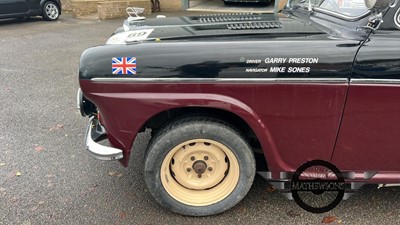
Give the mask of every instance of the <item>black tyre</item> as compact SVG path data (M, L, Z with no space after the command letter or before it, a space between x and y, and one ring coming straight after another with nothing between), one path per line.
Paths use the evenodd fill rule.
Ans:
M50 21L54 21L58 19L60 15L60 9L58 5L55 2L49 1L43 5L42 12L42 16L44 20Z
M255 159L252 151L247 143L238 131L218 120L201 117L193 117L180 120L173 122L157 133L149 145L145 160L145 180L150 193L158 203L170 210L180 214L194 216L205 216L220 213L234 206L243 199L249 190L253 182L255 174Z

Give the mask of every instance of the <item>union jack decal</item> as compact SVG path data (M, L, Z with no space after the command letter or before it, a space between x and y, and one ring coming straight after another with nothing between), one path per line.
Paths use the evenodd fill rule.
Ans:
M135 75L137 74L136 59L135 57L114 57L116 58L112 58L112 73L115 74L124 74Z

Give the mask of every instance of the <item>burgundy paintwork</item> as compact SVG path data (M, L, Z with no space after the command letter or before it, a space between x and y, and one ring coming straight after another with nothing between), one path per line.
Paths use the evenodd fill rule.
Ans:
M276 177L279 171L293 171L307 160L318 159L329 160L332 154L347 91L348 84L259 84L225 84L221 83L211 84L162 84L153 83L149 84L131 83L97 83L87 80L81 80L80 85L86 92L86 97L95 102L102 113L102 120L108 132L109 138L113 145L124 150L124 156L123 165L127 165L132 144L137 132L148 119L163 111L175 108L196 106L217 108L232 112L244 119L253 130L259 139L267 159L274 159L268 161L270 169ZM99 94L99 90L105 91Z
M364 171L400 171L400 152L399 148L400 144L400 104L396 104L400 98L400 85L385 85L371 84L367 85L353 84L350 86L348 98L335 152L332 159L333 163L343 170Z

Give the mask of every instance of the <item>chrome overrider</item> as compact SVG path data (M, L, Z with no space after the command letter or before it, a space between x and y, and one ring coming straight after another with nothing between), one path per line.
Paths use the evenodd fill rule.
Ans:
M96 126L101 126L98 122L97 118L93 117L90 117L89 123L87 127L86 136L86 149L89 154L95 158L99 160L107 160L105 161L114 160L118 160L123 158L123 154L122 150L116 148L100 145L102 144L96 143L94 139L93 141L92 134L95 132Z
M107 133L104 127L100 124L96 115L92 113L88 114L86 109L88 104L93 104L85 99L82 93L81 89L79 89L77 95L77 105L83 117L89 117L89 122L87 126L85 138L86 142L86 149L89 154L93 157L99 160L107 160L105 161L114 160L118 160L123 158L123 151L119 149L102 145L96 142L106 138Z

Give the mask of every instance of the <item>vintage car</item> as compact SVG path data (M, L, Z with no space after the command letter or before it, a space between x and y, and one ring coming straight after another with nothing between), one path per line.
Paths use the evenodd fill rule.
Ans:
M284 184L290 181L292 174L308 162L318 160L331 163L343 173L346 183L400 184L400 15L399 2L390 0L366 0L366 4L340 4L327 0L314 3L301 0L291 0L282 11L290 18L278 18L274 15L249 13L146 19L142 17L129 17L104 45L87 49L80 59L78 101L81 114L90 118L86 136L86 148L88 153L100 160L118 160L127 167L134 140L140 132L151 130L151 138L144 155L144 178L150 193L159 204L177 213L195 216L211 215L225 211L243 199L251 187L256 171L279 188L286 189ZM106 138L111 146L98 143Z
M60 0L3 0L0 3L0 19L7 18L23 18L33 16L38 16L36 15L42 16L44 20L53 21L58 19L61 14L62 6Z

